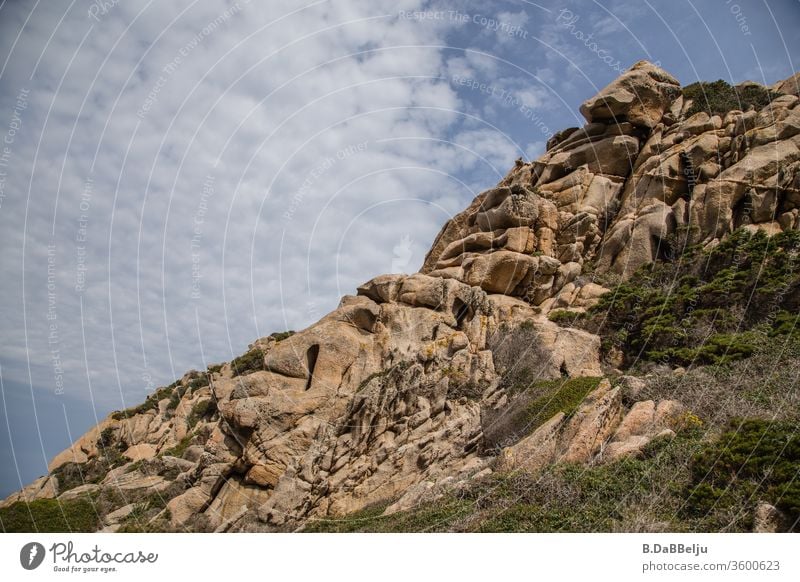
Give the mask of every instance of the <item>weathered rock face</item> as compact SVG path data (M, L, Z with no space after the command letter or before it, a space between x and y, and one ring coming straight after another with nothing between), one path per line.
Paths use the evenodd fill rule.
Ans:
M687 116L692 101L685 102L674 79L649 63L639 63L581 107L589 124L561 132L548 142L548 152L529 164L518 164L500 184L506 187L519 185L554 203L558 211L552 238L537 241L539 253L557 258L561 263L593 261L596 272L612 272L627 276L644 264L668 256L672 242L713 245L739 226L772 234L800 227L800 135L798 97L793 94L780 95L760 111L730 111L723 117L702 112ZM459 216L439 236L459 240L455 224L468 225L470 219ZM790 92L797 82L794 77L774 86ZM433 269L436 260L429 256L424 269ZM555 285L550 292L553 297L561 291ZM464 212L474 214L477 208L471 207Z
M580 110L588 122L600 121L604 122L615 121L620 122L627 121L633 124L653 128L660 122L664 113L675 98L680 95L680 85L678 81L661 69L646 61L640 61L634 65L625 73L605 88L597 95L583 103Z
M553 462L596 463L638 454L651 439L669 437L682 406L674 401L622 403L633 395L634 378L614 387L604 380L570 416L558 413L524 438L499 449L486 446L481 420L486 409L500 410L511 401L498 357L497 338L513 338L515 330L528 330L509 350L541 379L602 375L599 337L582 331L562 328L545 317L550 309L586 310L609 290L591 281L585 269L625 276L640 266L663 257L667 240L684 232L690 241L713 245L739 225L773 232L800 227L800 111L796 95L781 95L761 111L732 111L722 118L701 113L689 117L676 79L643 61L581 106L588 124L560 132L548 142L548 151L536 161L518 164L498 186L483 193L442 228L417 275L381 275L359 287L356 296L344 296L338 308L307 329L285 338L263 338L252 344L247 364L226 364L206 374L191 373L135 410L110 416L51 462L50 473L4 502L123 491L124 499L112 506L103 519L108 532L122 526L143 495L159 495L163 510L151 517L175 528L225 531L294 529L313 518L342 515L379 501L394 501L387 512L398 511L459 481L494 470L538 470Z
M623 407L621 387L613 387L608 380L603 380L597 388L587 396L568 422L563 412L558 413L526 437L514 445L503 449L499 458L497 469L508 471L518 469L535 472L554 462L589 463L600 463L613 461L623 457L640 455L644 447L655 439L675 437L674 429L680 422L682 407L678 402L670 400L660 401L657 406L653 401L637 401L626 413Z

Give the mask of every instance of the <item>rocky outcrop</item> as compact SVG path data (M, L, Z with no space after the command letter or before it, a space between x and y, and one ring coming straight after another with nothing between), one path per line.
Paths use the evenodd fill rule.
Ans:
M680 403L670 400L660 401L657 406L653 401L636 402L627 412L623 407L621 386L613 387L606 378L586 397L569 420L563 412L559 412L519 442L502 450L498 458L495 468L500 471L524 470L530 472L537 472L555 462L566 462L584 464L610 462L626 456L639 456L646 445L657 438L672 438L679 423L682 410Z
M640 61L632 66L628 71L602 90L599 94L583 103L580 110L589 123L597 121L606 122L629 122L636 125L652 128L658 124L671 104L680 94L680 85L678 81L661 69L646 61Z
M627 276L640 266L668 256L676 243L714 245L740 225L773 233L800 227L800 110L795 94L781 95L761 110L691 115L676 80L650 63L640 62L581 107L587 125L558 132L547 144L547 152L534 162L520 162L503 180L446 223L435 240L418 274L377 276L341 300L337 308L304 331L258 339L244 357L202 373L191 372L138 407L110 416L51 461L48 474L2 503L46 498L111 497L102 521L107 531L130 527L134 515L174 530L236 531L291 530L312 519L348 514L377 502L390 502L387 513L403 510L487 471L539 471L551 463L604 463L639 454L653 439L673 437L681 411L680 402L639 400L637 378L604 381L575 408L559 412L512 442L489 446L482 420L488 410L501 411L515 400L504 378L515 364L526 369L535 381L563 377L602 376L599 336L558 326L546 317L554 309L586 311L610 290L593 280L594 274Z
M58 482L55 477L48 475L39 478L19 491L14 493L4 500L0 501L0 508L7 507L15 503L20 502L28 503L40 499L51 499L56 497L58 493Z

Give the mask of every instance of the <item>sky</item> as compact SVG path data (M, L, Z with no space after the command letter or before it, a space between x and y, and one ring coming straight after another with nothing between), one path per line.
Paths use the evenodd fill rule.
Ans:
M650 0L591 2L364 0L269 1L225 0L78 0L58 2L0 0L0 296L0 499L46 472L47 461L113 410L129 407L188 371L240 356L251 342L273 332L306 327L336 307L339 298L379 273L417 271L443 222L504 176L519 156L531 160L544 152L546 140L560 129L584 124L577 107L635 62L644 58L659 64L685 85L700 80L754 81L770 84L794 74L800 62L800 4L796 2Z

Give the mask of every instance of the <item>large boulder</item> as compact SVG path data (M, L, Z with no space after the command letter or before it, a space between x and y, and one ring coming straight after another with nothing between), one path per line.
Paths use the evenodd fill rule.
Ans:
M533 473L537 472L552 462L558 449L560 432L563 427L565 416L563 412L559 412L529 435L513 446L504 448L497 461L496 470L501 471L510 471L516 469L521 469Z
M579 109L588 122L603 121L601 122L625 121L650 128L656 126L673 101L680 93L680 83L673 77L658 67L646 61L639 61L621 76L608 85L594 97L584 102Z

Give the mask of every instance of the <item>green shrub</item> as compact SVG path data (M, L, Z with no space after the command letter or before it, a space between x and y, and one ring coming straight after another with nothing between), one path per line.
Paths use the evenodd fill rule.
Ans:
M187 385L187 389L193 391L210 385L210 381L208 373L200 373L198 376L189 381Z
M190 430L203 418L210 418L217 411L216 402L209 398L198 401L193 407L187 418L187 423Z
M175 457L182 458L185 452L192 443L192 441L194 434L191 432L189 432L173 447L162 452L161 455L164 456L171 456Z
M160 388L152 394L148 395L142 404L120 411L116 411L111 415L114 420L122 420L136 415L145 413L151 410L158 410L158 405L159 401L169 397L171 403L175 390L181 382L177 381L168 386Z
M791 313L785 310L781 310L776 313L770 334L772 337L785 336L800 339L800 313Z
M800 517L800 488L796 487L800 469L800 436L797 425L792 422L773 422L761 419L731 420L728 430L693 456L691 468L691 482L687 490L686 511L693 516L703 516L719 508L744 508L752 505L763 499L784 511L795 528Z
M245 375L257 371L264 369L264 352L259 348L255 348L232 360L231 365L233 376Z
M215 374L220 373L222 369L224 364L220 363L221 364L215 364L209 365L207 369L210 374Z
M713 249L704 252L690 246L678 261L668 262L658 261L642 268L601 298L585 317L576 319L573 324L601 335L604 349L618 348L632 364L641 359L685 366L696 364L722 364L750 356L767 335L800 339L797 329L797 306L800 301L800 231L787 231L768 238L763 232L752 234L740 228Z
M69 490L82 485L85 483L85 478L80 464L72 462L62 465L50 473L57 479L59 493Z
M549 320L562 326L568 326L572 324L577 320L582 318L585 314L567 310L553 310L548 313L548 318Z
M278 342L282 341L290 337L296 333L292 330L288 330L283 332L276 332L269 335Z
M15 532L91 532L96 531L99 525L99 518L95 508L88 499L79 499L68 501L61 501L54 499L40 499L29 503L18 502L0 510L0 526L4 532L10 533Z
M115 429L112 427L107 427L102 430L97 442L97 446L102 449L106 447L111 446L114 441Z
M50 473L57 479L59 494L85 484L99 483L104 479L111 468L124 464L128 461L120 452L118 447L112 445L100 449L101 455L83 463L77 463L71 462L63 464Z
M171 394L169 401L167 405L167 411L171 411L175 410L180 402L182 395L180 391L176 390Z
M780 94L759 85L747 85L737 88L722 80L713 82L697 82L683 88L684 98L693 100L692 104L686 114L687 118L703 110L710 115L723 115L732 110L739 110L746 111L752 107L759 111Z
M159 493L153 493L136 504L131 512L127 515L117 531L120 533L156 533L168 531L168 523L169 517L165 516L154 521L154 519L166 506L168 499L163 495Z
M409 510L383 517L386 502L343 517L309 522L303 531L318 532L403 532L426 531L477 532L614 532L627 531L656 532L688 532L749 531L752 527L752 509L761 498L774 504L796 522L800 508L800 488L797 483L800 454L795 424L750 420L734 425L721 437L710 441L698 430L681 432L672 439L657 439L645 447L640 458L626 458L599 465L555 464L537 475L523 472L497 473L477 480Z

